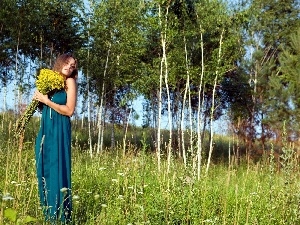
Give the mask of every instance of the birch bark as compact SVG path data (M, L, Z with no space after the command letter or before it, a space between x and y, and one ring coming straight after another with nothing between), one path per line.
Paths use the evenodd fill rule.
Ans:
M222 48L222 43L223 39L224 27L223 29L220 36L219 45L219 49L217 63L217 69L216 69L213 89L212 98L212 105L210 113L210 140L208 160L207 162L206 173L207 174L209 169L211 158L212 153L213 149L213 138L214 134L213 123L215 106L214 102L215 98L215 93L218 79L219 73L219 67L221 58Z

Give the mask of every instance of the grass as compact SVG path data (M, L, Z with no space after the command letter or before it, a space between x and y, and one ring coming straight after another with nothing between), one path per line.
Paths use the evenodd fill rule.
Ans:
M251 164L242 163L238 166L219 163L211 166L208 174L197 181L191 168L185 168L180 159L173 159L171 169L168 174L166 161L162 160L161 170L159 172L155 155L147 151L128 150L124 157L122 148L113 152L107 150L91 158L90 154L73 144L72 166L73 218L74 224L106 224L110 225L121 224L127 225L132 224L179 224L257 224L261 225L278 224L300 224L300 214L299 207L300 195L299 170L296 161L291 157L284 162L279 172L274 162ZM0 156L0 224L43 224L43 216L39 206L34 156L34 146L32 141L25 142L22 151L18 150L17 142L9 139L1 143ZM285 151L292 150L288 145Z

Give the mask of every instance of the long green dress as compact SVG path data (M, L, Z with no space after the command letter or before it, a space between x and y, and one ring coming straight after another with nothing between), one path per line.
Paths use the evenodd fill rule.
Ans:
M55 224L59 221L66 223L71 222L71 213L72 209L71 198L71 125L69 116L62 115L45 105L44 104L42 111L42 115L39 132L36 141L35 151L36 157L36 164L39 192L41 205L45 216L45 220L50 222L51 224ZM56 91L50 100L54 102L65 106L67 97L65 90Z

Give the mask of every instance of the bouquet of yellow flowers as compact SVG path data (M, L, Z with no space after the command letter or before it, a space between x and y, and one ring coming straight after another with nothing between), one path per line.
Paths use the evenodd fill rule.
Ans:
M36 86L38 91L45 95L52 91L57 90L63 89L65 86L65 81L63 76L57 72L54 71L49 69L41 69L36 81ZM37 109L40 102L37 100L33 99L28 106L27 106L25 111L22 116L18 119L16 124L15 131L16 134L20 134L24 131L26 126L36 110Z

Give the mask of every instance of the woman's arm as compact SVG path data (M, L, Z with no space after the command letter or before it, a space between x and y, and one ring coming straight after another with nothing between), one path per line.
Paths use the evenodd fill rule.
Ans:
M65 105L61 105L53 102L48 98L48 95L44 95L42 94L38 91L36 91L33 98L47 105L59 113L63 115L70 116L72 116L75 110L77 97L77 86L75 80L72 78L70 78L66 80L67 91L66 89L67 97L67 101Z

